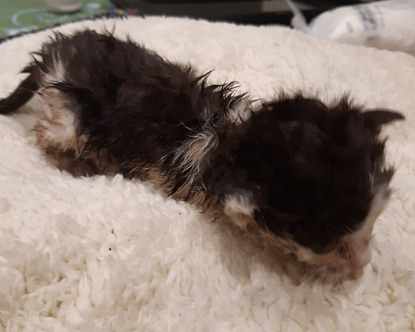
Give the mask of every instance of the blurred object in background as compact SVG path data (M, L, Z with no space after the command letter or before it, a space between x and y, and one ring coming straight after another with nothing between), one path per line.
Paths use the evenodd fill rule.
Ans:
M61 0L34 0L0 0L0 42L5 38L43 29L70 22L99 17L108 15L111 16L115 7L110 0L71 0L67 1ZM57 4L55 7L66 2L71 3L76 7L75 4L79 3L83 4L80 9L74 12L67 12L58 14L50 11L46 5L52 4L52 2Z
M82 5L82 1L80 0L46 0L46 7L47 7L49 11L56 13L70 13L75 12L81 9Z
M238 23L253 24L274 24L289 25L292 15L289 6L285 0L111 0L117 7L123 9L135 9L140 13L146 15L156 15L179 16L206 19L213 21L226 21ZM331 0L314 0L297 2L299 7L307 18L311 18L326 10L339 6L365 2L346 0L341 1Z
M226 21L236 23L264 25L269 24L290 25L292 14L286 0L81 0L0 0L0 42L5 38L70 22L101 17L125 17L139 15L155 15L176 16L205 19L213 21ZM360 0L313 0L296 2L307 21L327 10L343 5L360 4L368 1ZM80 2L83 2L79 11L73 12ZM63 3L75 5L64 8ZM48 3L48 8L44 5Z
M306 33L322 39L357 45L367 46L394 51L400 51L415 55L415 0L401 0L381 1L365 4L341 7L325 12L311 20L309 24L297 6L289 0L287 1L295 14L291 22L293 27Z

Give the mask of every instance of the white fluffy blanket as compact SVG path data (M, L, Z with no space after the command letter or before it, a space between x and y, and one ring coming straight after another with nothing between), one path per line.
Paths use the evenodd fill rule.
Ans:
M215 68L212 81L236 80L255 97L270 98L282 90L291 91L300 89L317 94L325 100L332 100L348 93L367 108L386 107L403 112L408 119L386 128L388 156L398 167L393 183L394 193L390 203L376 224L373 260L360 279L347 282L338 287L310 281L296 265L268 248L263 248L254 237L237 235L232 227L213 223L188 205L164 198L153 187L138 181L127 181L120 176L110 177L74 178L50 165L36 145L32 117L28 111L11 116L0 116L0 330L11 331L328 331L415 331L415 57L403 54L324 42L283 27L255 27L171 18L152 17L84 22L65 26L57 30L67 32L86 27L102 31L105 27L123 38L129 36L171 60L194 64L201 72ZM15 88L22 78L18 73L30 59L29 53L36 50L51 33L46 31L6 42L0 46L0 97L4 97Z

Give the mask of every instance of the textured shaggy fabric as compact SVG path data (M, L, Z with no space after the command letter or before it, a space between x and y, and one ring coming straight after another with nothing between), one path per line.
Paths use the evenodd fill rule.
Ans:
M302 266L269 248L264 248L254 236L242 236L230 225L214 223L188 205L164 198L148 184L125 180L121 176L109 177L75 178L54 168L45 158L36 144L32 128L34 119L28 110L12 116L0 116L0 330L11 331L356 331L414 331L415 324L415 59L409 55L324 42L283 27L253 27L154 17L76 23L57 29L66 33L85 26L102 31L105 27L124 39L128 35L171 60L195 64L200 71L215 69L211 81L238 80L241 91L249 89L253 97L270 98L282 91L304 90L329 101L348 94L365 107L387 107L403 112L408 120L386 128L388 156L397 164L397 172L392 184L394 191L391 201L375 226L375 241L372 261L360 279L348 281L338 287L311 280ZM15 88L23 76L18 73L30 59L29 53L36 50L51 32L46 31L0 44L0 97L4 97Z

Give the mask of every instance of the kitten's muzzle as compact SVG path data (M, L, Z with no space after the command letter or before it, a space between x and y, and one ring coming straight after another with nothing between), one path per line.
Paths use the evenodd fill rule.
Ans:
M370 239L357 239L352 236L342 238L337 249L336 249L339 256L347 260L351 271L359 271L363 269L371 260L372 252L370 244Z

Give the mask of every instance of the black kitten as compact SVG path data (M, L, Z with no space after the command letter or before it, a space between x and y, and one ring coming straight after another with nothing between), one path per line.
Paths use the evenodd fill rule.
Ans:
M235 94L234 84L208 85L207 75L197 76L193 70L167 61L131 41L121 41L108 34L104 35L84 30L68 37L58 34L34 56L34 61L23 70L29 75L9 97L0 101L0 113L6 114L15 111L35 96L42 104L36 130L39 145L58 167L75 175L107 174L113 172L152 181L169 195L226 216L241 228L259 232L276 245L296 254L299 259L310 264L321 273L336 272L340 275L348 275L350 271L361 270L370 260L370 241L373 224L389 196L388 186L394 170L384 164L384 141L378 138L380 126L394 120L403 119L399 113L378 110L363 112L344 100L331 107L299 95L265 104L256 112L252 112L251 103L246 94Z

